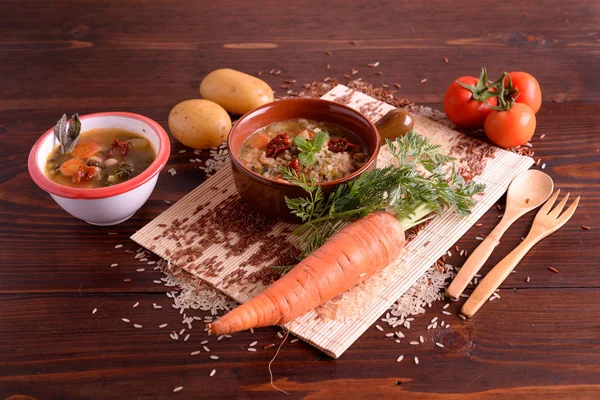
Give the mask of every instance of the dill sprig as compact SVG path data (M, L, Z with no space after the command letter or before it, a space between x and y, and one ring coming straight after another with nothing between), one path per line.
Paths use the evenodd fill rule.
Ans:
M385 140L391 154L398 160L398 166L390 166L365 172L355 179L340 186L326 198L313 179L299 174L288 168L282 168L283 177L291 183L299 186L307 192L308 197L292 199L286 198L286 203L291 212L302 220L303 224L296 228L295 232L303 242L303 250L298 259L301 259L320 246L344 223L360 218L379 210L385 210L396 216L403 226L405 230L422 223L449 208L461 215L467 215L474 204L472 196L484 190L484 185L465 181L455 170L454 165L449 174L442 171L443 164L453 161L453 158L442 153L440 146L432 143L426 138L419 135L413 130L406 135L393 141ZM419 165L425 169L425 174L419 173Z

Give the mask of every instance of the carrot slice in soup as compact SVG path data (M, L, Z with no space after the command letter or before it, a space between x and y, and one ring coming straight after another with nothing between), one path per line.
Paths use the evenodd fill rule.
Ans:
M256 134L254 135L248 139L248 145L252 148L257 148L259 149L267 146L270 141L270 139L267 135L263 134Z
M90 157L99 151L99 145L93 142L83 142L75 145L71 153L72 156L84 160Z
M77 158L71 158L63 163L60 168L60 171L63 176L71 177L72 176L76 173L80 166L84 163L81 159Z

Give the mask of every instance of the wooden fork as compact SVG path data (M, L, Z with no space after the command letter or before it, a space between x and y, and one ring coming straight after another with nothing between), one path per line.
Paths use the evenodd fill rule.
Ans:
M571 218L575 211L581 197L577 197L566 211L559 215L567 202L570 193L567 193L558 205L551 211L550 211L560 192L558 189L542 207L537 214L534 220L530 231L526 238L511 252L496 265L485 277L479 284L463 306L461 312L465 317L472 317L489 298L507 277L525 255L534 245L560 228Z

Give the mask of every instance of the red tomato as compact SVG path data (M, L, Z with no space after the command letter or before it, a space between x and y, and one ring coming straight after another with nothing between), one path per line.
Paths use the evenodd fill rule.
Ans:
M535 112L528 105L521 103L515 103L509 110L503 111L494 110L486 117L484 128L486 135L491 142L503 148L509 148L525 144L529 141L535 132L536 124Z
M486 118L492 110L488 105L497 106L497 98L493 97L485 99L476 100L477 95L475 95L469 90L463 87L455 81L448 87L444 97L444 110L447 116L452 122L458 126L468 128L478 128L483 127ZM478 85L478 79L471 76L464 76L457 79L461 83L475 87Z
M531 75L525 72L510 72L509 74L511 78L513 87L519 91L514 94L516 104L517 103L522 103L530 106L534 113L538 112L541 106L542 100L541 88L537 80ZM505 85L509 83L506 81Z

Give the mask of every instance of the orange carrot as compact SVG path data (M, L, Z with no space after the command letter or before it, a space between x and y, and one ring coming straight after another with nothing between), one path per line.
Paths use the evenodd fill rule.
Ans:
M84 142L76 144L71 152L71 156L85 160L87 159L99 151L99 145L93 142Z
M69 177L74 175L82 164L83 164L83 160L76 158L71 158L63 163L60 167L60 171L63 176L65 176Z
M227 334L258 327L284 324L301 316L380 271L392 262L399 254L405 243L404 230L399 221L392 215L386 212L375 212L348 225L335 234L320 248L310 254L289 272L261 293L246 303L241 305L213 323L207 325L211 334Z
M253 148L259 148L259 149L267 146L270 141L270 139L267 135L260 133L254 135L248 139L248 145Z

